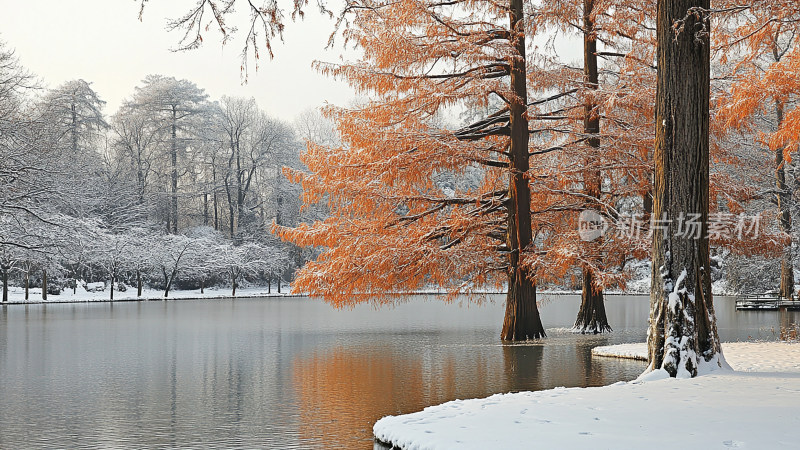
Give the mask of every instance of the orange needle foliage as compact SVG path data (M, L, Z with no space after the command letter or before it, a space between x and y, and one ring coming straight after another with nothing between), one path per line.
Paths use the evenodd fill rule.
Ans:
M274 227L282 238L303 247L323 247L321 255L298 272L293 289L322 297L339 307L363 301L382 301L428 286L439 286L452 294L473 293L484 287L502 288L519 266L532 282L561 281L578 267L591 271L596 289L622 284L626 260L645 257L649 251L647 230L637 236L608 234L601 241L588 244L578 238L578 212L586 208L597 209L611 220L647 209L652 164L655 70L654 2L650 1L596 0L593 14L603 65L597 89L587 86L581 72L542 52L527 56L527 108L523 118L530 122L529 169L523 174L530 188L531 244L514 248L508 218L515 215L509 180L521 174L513 168L510 110L522 99L508 79L521 58L515 40L523 34L529 39L547 29L571 30L583 20L580 1L547 1L525 5L537 13L526 15L524 30L514 31L509 24L510 4L484 0L431 1L427 0L361 0L349 3L340 22L344 39L364 52L358 62L316 65L321 72L348 81L365 98L352 107L328 107L324 112L336 122L343 144L337 148L310 143L303 159L309 171L287 171L289 178L302 184L304 204L327 203L330 218L294 228ZM754 190L725 174L724 167L740 164L736 156L729 153L723 125L712 139L711 155L718 167L711 175L712 210L725 199L729 210L736 213ZM600 147L592 146L583 128L587 103L601 119ZM588 174L601 173L600 195L587 195L584 188ZM466 112L473 117L480 111L486 114L467 125L452 123L450 118ZM786 126L798 120L788 112Z
M322 246L326 250L298 273L294 287L298 290L322 296L339 306L369 299L383 299L430 284L441 286L455 293L487 285L502 286L507 262L503 252L508 194L508 112L504 107L482 127L461 131L440 124L444 111L488 107L491 97L508 100L514 96L507 83L513 50L506 9L489 1L437 2L406 0L397 2L363 1L352 4L347 15L352 21L344 32L346 40L364 50L361 62L340 65L320 64L318 68L324 73L343 78L372 99L352 108L329 107L325 112L337 122L344 146L334 149L310 143L303 159L310 173L290 172L290 178L303 184L305 204L326 200L332 215L325 221L292 229L278 229L281 237L302 246ZM433 181L443 173L459 179L471 170L480 170L482 175L473 185L446 190Z
M289 171L290 178L303 184L305 204L327 201L332 216L324 221L292 229L276 227L281 237L298 245L325 247L320 257L297 273L294 289L323 297L339 306L366 300L379 300L434 284L455 295L488 286L502 287L510 275L509 254L519 251L507 245L511 171L509 106L519 99L507 80L515 57L514 34L506 24L509 8L491 1L438 2L407 0L397 2L363 1L351 5L344 37L364 51L362 60L347 65L318 64L322 72L345 79L369 99L352 108L329 107L325 112L336 121L344 144L336 149L310 143L304 157L309 173ZM642 100L648 90L638 90L637 72L630 70L624 80L628 90L597 94L608 108L615 111L608 147L595 151L595 158L613 148L615 158L606 158L608 174L620 188L605 198L586 201L581 185L589 150L575 125L587 96L580 76L540 53L527 58L527 94L539 97L528 102L526 117L531 122L530 169L524 174L530 185L533 242L520 251L520 264L536 282L561 280L576 264L590 265L597 275L596 282L603 287L619 283L623 279L618 264L599 264L599 253L611 254L613 262L622 262L631 251L630 239L605 239L601 248L583 243L578 236L578 212L588 206L616 215L615 203L621 196L646 193L647 155L652 142L651 134L637 131L653 112L649 102ZM465 111L489 111L486 116L462 128L448 123L444 118ZM478 172L481 176L473 183L456 183L456 188L445 188L435 181L444 173L459 179ZM543 23L527 20L525 32L530 38Z

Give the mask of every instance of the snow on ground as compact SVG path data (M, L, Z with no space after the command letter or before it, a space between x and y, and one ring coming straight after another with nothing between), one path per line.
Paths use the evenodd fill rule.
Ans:
M82 287L78 287L75 294L69 288L56 295L49 294L46 302L42 301L40 288L30 288L29 297L27 302L24 297L24 289L19 287L9 287L9 304L18 303L43 303L98 302L109 301L110 290L94 292L88 292ZM167 299L200 299L231 298L231 288L206 288L202 295L199 289L193 290L171 290ZM159 300L164 300L164 290L143 289L142 297L137 297L137 291L135 287L128 287L125 292L114 291L114 301ZM273 285L270 294L266 287L237 288L236 297L253 297L288 296L291 288L287 285L283 285L279 295Z
M577 388L495 395L484 399L457 400L406 415L385 417L375 424L373 430L377 439L408 450L454 449L579 448L626 449L681 447L711 449L740 448L760 449L775 448L794 448L800 421L800 344L774 343L736 343L722 344L729 364L741 371L720 370L694 379L665 379L654 381L621 383L599 388ZM644 347L635 344L615 347L605 352L633 356L640 355Z
M629 344L622 344L607 346L600 346L592 349L592 355L594 356L611 357L647 361L647 343L631 343ZM722 353L726 353L724 349Z
M734 370L744 372L785 372L800 373L800 344L768 342L733 342L722 344L723 353L728 363ZM647 344L641 343L596 347L592 349L592 354L596 356L615 357L647 361Z

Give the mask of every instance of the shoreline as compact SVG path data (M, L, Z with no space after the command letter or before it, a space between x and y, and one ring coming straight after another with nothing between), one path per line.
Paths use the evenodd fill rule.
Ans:
M789 448L795 440L796 430L800 423L796 405L800 400L800 390L794 389L800 379L800 342L728 342L722 344L724 356L733 369L718 369L695 378L677 379L652 377L591 388L558 388L540 391L497 394L484 398L451 401L410 414L383 417L374 424L373 433L376 443L386 449L418 449L433 450L501 448L518 448L520 442L535 442L543 448L582 448L586 447L628 449L675 447L676 438L693 448ZM644 343L599 347L593 356L639 359L646 348Z
M235 297L228 294L219 294L215 292L211 294L201 294L195 290L189 291L172 291L173 296L163 298L163 293L155 295L144 295L140 297L132 297L124 295L120 298L111 299L93 295L97 293L84 292L74 295L70 293L57 295L49 294L53 299L43 300L39 299L27 300L11 299L7 302L0 302L0 306L13 305L67 304L72 303L112 303L166 301L189 300L251 298L298 298L302 297L319 298L303 293L298 294L292 293L271 293L263 292L263 288L251 288L252 292L248 289L241 290ZM558 291L539 291L539 296L580 296L582 291ZM414 292L390 294L400 296L449 295L445 292L420 290ZM648 293L614 291L605 293L606 296L614 297L621 296L636 296L647 297ZM506 295L505 291L474 292L473 295ZM8 292L18 298L20 288L14 287ZM40 291L32 292L32 295L41 296ZM716 297L734 297L734 295L718 295ZM150 293L160 292L151 289ZM190 295L182 295L190 291Z

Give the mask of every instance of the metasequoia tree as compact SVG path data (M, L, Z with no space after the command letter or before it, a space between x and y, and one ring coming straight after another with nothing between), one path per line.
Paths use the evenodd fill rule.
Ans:
M576 32L583 42L583 67L580 71L573 62L557 60L551 83L551 90L563 92L560 117L549 116L546 128L558 141L549 149L557 149L549 179L556 180L562 194L572 198L577 210L594 210L610 224L646 210L646 202L639 200L649 196L653 138L652 121L655 90L654 35L646 25L653 20L654 8L645 2L624 2L613 0L585 0L541 1L536 8L535 19L553 33L563 32L568 39ZM598 236L563 257L566 265L579 267L582 275L582 303L574 326L575 331L599 333L611 330L606 318L602 289L624 282L622 274L627 260L644 257L644 233L618 234L616 229L603 236ZM562 239L578 240L574 233L561 234Z
M653 215L664 222L653 228L651 308L648 335L649 371L663 369L672 377L694 377L703 364L712 368L726 365L721 350L712 301L708 235L709 199L710 26L708 0L658 1L657 25L658 45L658 73L656 107L656 135ZM700 233L680 233L677 229L678 218L696 215L699 219Z
M768 149L774 162L774 202L778 208L777 220L781 230L789 237L792 232L792 213L797 182L792 182L792 154L797 151L800 134L800 111L796 108L797 93L800 89L800 47L798 40L800 29L800 7L794 2L760 0L741 5L728 0L719 2L720 17L727 30L719 39L719 45L733 66L730 77L734 80L731 95L720 98L720 120L724 127L747 131L754 135L757 143ZM792 241L788 237L782 251L779 295L790 299L794 293ZM768 131L758 127L759 118L768 116L773 124Z
M327 195L331 218L292 229L277 227L281 237L302 246L326 247L317 261L308 263L297 275L295 289L324 296L338 306L418 289L426 283L438 284L455 293L486 285L508 283L506 313L501 336L503 340L521 340L545 336L536 303L536 265L523 263L535 250L531 211L527 49L522 0L500 5L491 2L367 1L348 4L344 37L364 50L364 59L352 64L319 66L323 72L347 79L357 90L374 98L355 108L329 108L327 113L337 124L343 144L340 148L310 144L303 160L311 173L290 172L295 179L303 182L305 203L314 204ZM490 115L465 128L439 126L438 116L455 107L487 107L494 96L502 105ZM480 185L468 189L444 190L434 182L436 173L463 173L476 165L484 172Z

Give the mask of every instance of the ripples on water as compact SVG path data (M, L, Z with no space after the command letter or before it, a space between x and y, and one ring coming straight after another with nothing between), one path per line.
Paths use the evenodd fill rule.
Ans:
M591 346L644 341L649 299L641 297L608 297L607 308L614 333L600 336L579 336L568 332L578 308L578 298L566 295L546 301L541 313L549 334L546 341L500 346L499 333L503 313L502 296L482 305L461 306L426 297L413 297L409 302L378 310L367 304L348 310L336 310L314 299L253 299L105 304L15 305L0 308L0 448L139 448L143 447L202 448L373 448L371 424L383 415L405 413L458 398L482 397L501 392L544 389L559 386L596 386L634 378L645 368L641 362L589 357ZM796 323L798 319L773 312L734 313L732 300L720 299L717 308L723 340L777 339L782 322Z

